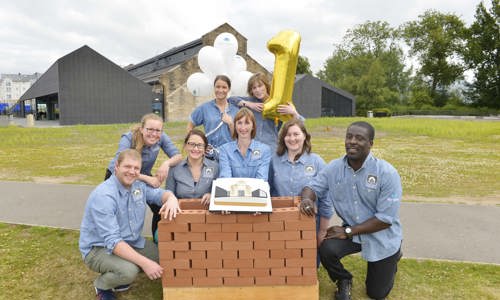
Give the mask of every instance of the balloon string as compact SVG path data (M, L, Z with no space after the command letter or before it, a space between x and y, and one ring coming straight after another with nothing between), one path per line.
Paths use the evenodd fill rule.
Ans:
M279 118L277 117L275 117L274 122L275 122L275 126L277 127L279 122Z

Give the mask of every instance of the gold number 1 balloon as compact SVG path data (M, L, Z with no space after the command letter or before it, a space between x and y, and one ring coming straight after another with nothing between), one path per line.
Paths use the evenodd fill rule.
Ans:
M292 100L292 96L298 59L298 55L301 38L297 32L289 30L285 30L280 32L267 43L268 50L274 54L275 54L275 61L273 78L269 98L264 105L263 116L267 118L273 119L277 122L279 120L285 122L293 117L290 115L280 115L277 111L278 105L284 105L289 104L293 105Z

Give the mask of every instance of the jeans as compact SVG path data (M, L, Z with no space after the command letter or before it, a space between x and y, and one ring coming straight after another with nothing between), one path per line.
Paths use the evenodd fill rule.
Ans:
M109 254L107 249L103 247L93 247L89 254L85 257L84 262L90 269L101 274L94 280L94 286L99 289L108 290L121 285L131 284L135 279L137 275L141 270L140 267L131 262L113 254ZM157 262L159 261L158 247L149 240L147 240L143 249L138 248L134 248L137 252L146 257Z

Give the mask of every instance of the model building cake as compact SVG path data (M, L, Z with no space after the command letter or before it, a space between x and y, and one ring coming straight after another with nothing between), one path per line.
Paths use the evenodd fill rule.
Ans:
M211 201L209 209L213 211L251 211L271 212L272 208L269 190L269 184L265 181L261 179L249 178L219 178L214 181L212 187Z

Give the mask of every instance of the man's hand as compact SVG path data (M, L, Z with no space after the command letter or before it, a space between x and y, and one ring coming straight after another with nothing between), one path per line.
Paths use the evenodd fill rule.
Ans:
M141 264L141 267L144 272L149 279L152 280L160 279L163 273L163 268L157 263L149 259L148 258L142 266Z
M320 229L317 234L317 247L319 248L324 240L326 236L327 232L326 230L322 230Z
M328 228L327 233L324 239L346 239L348 238L345 232L345 231L344 227L340 226L333 226Z
M162 216L162 217L166 219L171 220L176 217L177 213L178 213L182 212L179 206L178 200L173 193L169 192L167 192L168 194L166 202L161 207L159 212Z
M299 208L302 214L313 217L316 213L315 206L314 208L314 203L311 199L303 198L299 205Z

